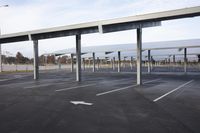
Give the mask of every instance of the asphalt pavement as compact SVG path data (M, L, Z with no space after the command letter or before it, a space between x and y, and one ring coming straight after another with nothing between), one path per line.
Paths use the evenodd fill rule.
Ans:
M34 82L32 73L20 73L0 74L0 133L158 133L200 133L200 75L152 74L143 74L143 85L141 86L136 85L136 74L132 73L100 72L84 72L82 76L82 82L75 82L75 73L71 73L63 70L47 71L40 72L40 79L35 81Z

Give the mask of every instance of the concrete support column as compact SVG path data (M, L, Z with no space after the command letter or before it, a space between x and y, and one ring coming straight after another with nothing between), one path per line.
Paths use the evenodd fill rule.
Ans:
M88 59L89 61L88 67L89 69L91 65L91 61L89 57Z
M142 65L142 28L137 28L137 84L140 85L142 84L142 69L141 71Z
M151 50L148 50L148 72L150 75L151 71Z
M46 67L45 67L47 70L47 64L48 66L47 62L48 64L47 59L47 54L45 57L46 63Z
M167 58L165 58L165 65L166 65L168 61L167 62Z
M76 36L76 81L80 82L81 80L81 35L79 34L77 35Z
M113 69L113 64L114 66L113 61L113 59L110 60L111 64L111 68Z
M4 71L3 70L2 65L2 54L1 43L0 46L0 72Z
M171 63L170 56L168 59L168 63L170 64Z
M115 70L115 57L113 57L113 70Z
M95 53L94 52L92 53L93 57L93 72L95 72Z
M59 56L58 64L59 66L59 71L61 68L61 56Z
M33 51L34 55L33 58L34 56L34 80L40 79L39 78L39 62L38 58L39 60L38 55L38 40L33 40L33 44L34 52Z
M71 54L71 72L74 72L74 60L73 56L75 55Z
M131 66L131 70L133 70L133 57L131 57L130 66Z
M118 51L118 72L121 72L121 53L122 52Z
M173 64L175 64L176 60L175 59L175 55L173 55Z
M123 67L126 68L126 62L125 64L126 60L124 56L123 65Z
M184 72L186 75L187 71L187 48L184 48Z
M97 57L97 70L99 70L99 64L100 62L99 57Z
M85 58L83 58L82 61L83 67L84 72L85 70Z
M170 71L171 64L170 55L168 58L168 71Z
M151 56L151 62L150 60L151 68L151 73L153 69L153 68L155 65L155 61L153 60L153 56Z

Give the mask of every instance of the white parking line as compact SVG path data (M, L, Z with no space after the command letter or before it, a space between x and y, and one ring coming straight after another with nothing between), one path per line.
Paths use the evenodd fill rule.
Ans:
M13 80L16 79L20 79L18 78L12 78L8 79L4 79L0 80L0 82Z
M25 89L36 88L41 87L50 86L52 84L43 84L41 85L36 85L25 87L23 88Z
M75 105L88 105L89 106L93 105L93 103L89 103L84 101L71 101L69 102Z
M11 79L0 79L0 83L2 81L6 81Z
M143 84L151 83L157 81L161 80L161 78L153 80L143 82Z
M131 78L127 79L123 79L113 80L107 80L99 82L101 83L108 83L112 82L112 83L116 82L127 81L131 81L135 79L129 79Z
M130 81L130 79L121 79L119 80L113 80L109 81L111 80L106 81L102 81L98 83L95 83L87 85L79 86L67 88L55 90L56 91L62 91L74 89L82 87L93 86L100 83L110 82L114 82L125 81Z
M23 77L28 77L30 75L23 75L25 76L21 75L14 75L14 78L6 79L0 79L0 82L13 80L18 79L25 78Z
M104 92L96 94L96 96L99 96L107 94L114 92L115 92L127 89L133 87L140 86L136 84L135 85L131 85L126 87L116 89L109 91ZM160 80L161 79L154 79L156 80L152 80L144 82L143 84L145 84L153 82Z
M57 92L61 91L65 91L73 89L86 87L91 86L97 85L95 84L88 84L86 85L79 86L71 87L62 89L54 90Z
M191 80L181 85L169 92L153 100L155 102L163 98L168 95L181 88L189 84L195 80Z

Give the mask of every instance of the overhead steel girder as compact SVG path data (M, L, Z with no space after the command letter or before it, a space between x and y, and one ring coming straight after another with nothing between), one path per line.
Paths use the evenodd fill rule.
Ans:
M105 55L113 53L115 51L109 51L104 53L107 54Z
M6 43L10 43L24 41L28 41L29 40L29 36L27 35L18 35L20 36L16 36L4 38L0 38L0 44Z
M23 41L36 40L48 39L53 38L69 36L80 34L84 34L97 33L99 32L99 26L95 26L93 27L83 28L79 29L65 30L49 32L41 33L29 34L25 35L21 35L10 37L4 38L0 38L0 42L1 44L6 43L18 42ZM146 27L160 26L161 24L161 22L129 22L127 23L116 24L106 25L102 25L102 29L101 29L103 33L115 32L120 31L127 30L136 29L139 27L145 28Z
M47 39L50 38L61 37L80 34L86 34L99 32L106 33L120 31L132 29L141 28L152 26L159 26L161 21L176 19L191 17L200 16L200 6L195 6L197 7L194 7L179 9L167 11L152 13L140 15L132 16L125 17L99 21L90 22L64 26L50 28L35 30L10 34L1 35L0 38L0 43L6 43L22 41L33 40ZM140 25L140 27L137 26Z
M161 26L161 22L160 21L156 22L152 22L154 21L150 22L131 22L123 23L115 24L107 25L103 25L101 30L103 34L104 33L114 32L121 31L134 29L141 28L145 28L150 27Z
M33 40L34 39L39 39L37 40L44 39L55 38L60 37L71 36L79 34L84 34L97 33L99 31L97 26L93 26L95 27L91 27L79 29L65 30L57 31L53 32L39 33L35 34L31 34Z

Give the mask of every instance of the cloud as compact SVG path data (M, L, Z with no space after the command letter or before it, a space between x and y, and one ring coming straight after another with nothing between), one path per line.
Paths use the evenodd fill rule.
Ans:
M2 30L2 34L12 33L22 31L58 26L71 24L98 20L114 18L127 16L141 14L166 10L170 10L174 9L200 5L200 0L152 0L119 0L115 1L111 0L76 0L72 1L60 0L53 1L45 0L34 0L30 1L18 0L13 1L8 1L11 7L7 8L0 8L0 26ZM200 38L200 27L195 25L199 25L200 21L199 17L196 18L164 22L161 27L149 28L143 30L143 41L153 41L182 39L189 38ZM98 34L84 35L82 39L82 43L86 46L93 45L98 45L136 42L135 33L135 29L130 31L119 32L107 34ZM66 37L62 38L45 40L40 41L40 54L53 51L75 46L75 41L74 37ZM32 42L21 42L10 45L5 45L3 48L15 53L19 50L23 49L22 53L24 52L26 56L32 56ZM7 1L1 2L6 4Z

